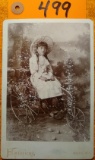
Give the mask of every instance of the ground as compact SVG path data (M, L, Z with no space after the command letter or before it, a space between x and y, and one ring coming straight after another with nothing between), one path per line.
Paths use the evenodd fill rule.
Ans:
M79 131L78 130L74 131L71 129L66 121L66 117L64 116L65 117L61 120L57 120L49 116L51 115L47 114L42 114L37 117L37 119L30 124L28 122L27 124L19 123L17 119L14 116L11 110L8 110L7 115L7 140L14 141L58 141L69 142L84 141L88 141L90 136L89 133L89 127L90 129L89 122L89 109L86 109L82 112L84 112L86 121L85 120L85 125L84 129L83 129Z

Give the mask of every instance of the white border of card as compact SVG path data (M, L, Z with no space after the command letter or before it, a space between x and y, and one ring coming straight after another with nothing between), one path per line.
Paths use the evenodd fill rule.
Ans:
M90 20L86 20L84 19L74 20L52 19L32 19L26 20L22 19L24 20L8 20L4 21L3 26L3 63L2 70L3 68L2 85L2 133L1 142L2 140L1 147L2 148L1 150L2 158L7 159L89 159L93 158L94 154L94 106L94 39L93 22ZM91 72L90 81L90 106L91 104L90 111L90 141L86 142L51 142L23 141L7 141L6 136L6 131L7 123L6 119L7 111L6 107L7 87L7 61L8 41L8 25L12 23L56 23L68 23L69 26L69 23L88 23L90 26L90 74Z

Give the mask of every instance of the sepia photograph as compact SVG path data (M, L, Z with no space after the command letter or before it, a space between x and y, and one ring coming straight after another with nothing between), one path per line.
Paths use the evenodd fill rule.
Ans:
M49 23L26 23L14 23L8 25L8 52L7 85L7 140L14 141L63 141L67 142L78 141L90 141L90 75L90 25L83 23L72 23L68 24L64 23L55 24Z
M2 149L3 157L12 158L33 158L44 159L47 157L49 159L59 158L72 159L92 157L93 153L92 145L93 143L93 112L94 108L93 73L94 64L93 59L93 26L90 20L85 20L22 20L11 20L4 22L3 35L4 33L3 48L3 93L2 132L3 139L2 142ZM43 150L39 149L43 147Z

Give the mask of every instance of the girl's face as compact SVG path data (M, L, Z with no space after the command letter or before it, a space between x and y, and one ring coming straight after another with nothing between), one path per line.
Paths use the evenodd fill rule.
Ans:
M37 51L40 56L44 56L46 52L46 47L44 46L38 46Z

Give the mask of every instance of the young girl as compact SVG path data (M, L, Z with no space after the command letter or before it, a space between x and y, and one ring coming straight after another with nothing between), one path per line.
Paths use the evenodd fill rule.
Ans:
M60 83L53 74L53 70L52 70L51 66L47 57L47 54L52 50L53 44L52 40L48 37L42 37L33 42L33 43L30 48L31 54L32 55L30 59L29 60L29 64L31 75L30 79L32 84L36 90L40 99L46 99L61 96L62 94L61 85Z

